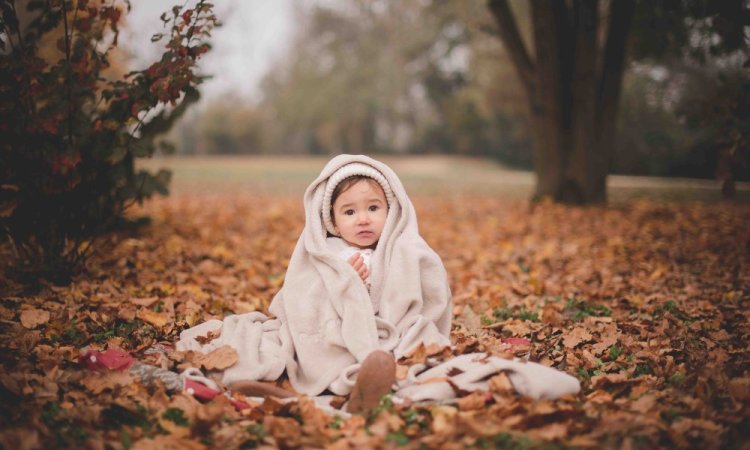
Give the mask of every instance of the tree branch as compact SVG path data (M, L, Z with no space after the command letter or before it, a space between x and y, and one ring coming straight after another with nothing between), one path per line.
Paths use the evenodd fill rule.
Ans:
M507 0L489 0L488 6L499 27L500 35L506 49L510 55L521 81L530 97L534 90L534 86L533 79L535 71L534 65L521 38L514 16L508 5Z

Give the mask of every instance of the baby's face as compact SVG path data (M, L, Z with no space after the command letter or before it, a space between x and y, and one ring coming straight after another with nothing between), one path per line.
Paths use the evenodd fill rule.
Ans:
M335 228L339 235L349 244L361 248L368 248L374 246L380 238L385 222L388 210L385 195L382 189L377 183L360 180L345 191L340 194L333 205L333 219Z

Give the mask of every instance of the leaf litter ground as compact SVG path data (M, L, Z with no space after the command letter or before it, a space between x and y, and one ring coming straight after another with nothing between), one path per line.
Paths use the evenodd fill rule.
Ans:
M248 408L237 410L225 396L202 404L187 394L169 394L160 386L145 386L125 372L90 372L78 365L79 348L122 348L145 360L143 351L157 342L173 342L181 330L211 318L265 309L282 283L288 259L303 225L303 212L298 198L223 194L219 195L180 195L151 202L132 214L151 216L150 225L102 237L89 269L69 286L23 286L3 278L0 326L2 351L0 441L4 448L72 447L103 448L230 448L295 447L365 448L388 447L423 448L741 448L748 443L750 386L748 343L750 332L750 208L745 204L699 204L635 201L608 208L584 208L475 197L415 198L422 235L442 257L449 274L454 297L453 354L482 351L536 360L576 376L582 382L582 393L554 401L534 401L516 396L504 375L492 378L489 392L464 393L457 403L448 405L394 404L387 397L371 415L346 418L325 415L309 398L286 404L272 398L260 403L245 398ZM164 357L149 362L177 370L181 361ZM424 357L438 349L422 348L404 364Z

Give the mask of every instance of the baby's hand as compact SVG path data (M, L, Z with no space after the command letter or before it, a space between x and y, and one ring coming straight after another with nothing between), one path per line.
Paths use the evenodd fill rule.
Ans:
M347 261L354 269L359 275L362 280L365 281L369 275L369 271L368 267L364 264L364 259L361 254L356 253L350 257Z

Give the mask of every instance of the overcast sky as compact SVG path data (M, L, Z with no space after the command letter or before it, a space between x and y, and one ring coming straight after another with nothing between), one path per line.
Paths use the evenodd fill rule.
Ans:
M211 74L214 78L205 82L201 87L203 98L224 95L240 96L252 100L259 99L258 84L275 59L281 56L293 33L293 0L220 0L215 3L215 12L223 26L214 30L212 42L213 48L200 62L204 73ZM178 0L131 0L132 10L127 19L127 28L120 36L120 45L134 55L131 69L141 69L158 57L161 50L160 46L149 41L152 35L163 30L159 16L176 4L183 4Z

